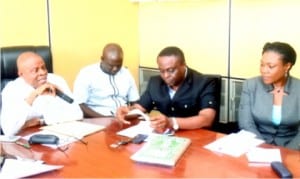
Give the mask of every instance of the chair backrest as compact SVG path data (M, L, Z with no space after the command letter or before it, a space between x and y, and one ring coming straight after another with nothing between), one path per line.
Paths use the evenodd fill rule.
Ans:
M8 47L1 47L0 51L1 55L0 54L1 64L1 91L8 82L18 77L16 62L17 59L19 55L23 52L28 51L32 51L37 53L42 56L45 62L48 72L53 72L52 57L51 50L49 46L10 46Z
M46 67L48 71L49 72L53 72L52 57L51 50L49 46L10 46L8 47L1 47L0 51L1 69L1 81L0 102L0 114L1 116L2 100L1 91L9 81L11 81L17 78L18 76L16 61L19 55L23 52L28 51L32 51L37 53L42 56L45 62ZM0 123L0 134L2 134L1 125Z
M221 100L221 91L222 79L221 75L215 74L205 74L206 77L215 81L216 85L216 98L219 105L219 106L216 111L216 115L212 126L211 129L215 131L219 130L218 129L218 125L220 122L220 116Z
M218 132L228 134L235 132L238 132L239 130L237 123L238 122L225 122L227 123L221 122L221 118L226 118L226 116L221 116L221 102L222 84L222 77L219 75L207 75L209 79L210 78L211 78L215 80L217 88L217 100L219 103L220 104L219 107L216 112L216 116L213 123L212 127L210 129L216 132Z

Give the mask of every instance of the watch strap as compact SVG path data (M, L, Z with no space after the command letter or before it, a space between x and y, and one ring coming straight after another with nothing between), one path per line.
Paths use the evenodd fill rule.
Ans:
M175 117L171 117L172 123L172 127L176 132L179 128L179 126Z

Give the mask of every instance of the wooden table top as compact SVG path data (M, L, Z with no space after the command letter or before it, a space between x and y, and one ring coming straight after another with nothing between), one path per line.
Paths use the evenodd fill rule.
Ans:
M246 156L233 157L223 154L213 152L204 148L204 146L225 135L204 129L190 130L181 130L176 132L176 136L186 137L191 139L192 143L174 167L170 167L148 164L138 163L131 160L130 156L136 152L143 144L129 144L115 148L110 147L111 144L121 139L127 138L116 135L116 132L129 126L120 123L111 118L97 118L93 119L83 119L87 122L104 125L106 129L82 138L89 143L86 145L78 141L68 145L68 150L62 151L37 144L31 146L31 149L27 149L13 143L3 143L3 149L8 153L14 155L18 155L22 157L45 161L46 164L61 165L65 166L61 169L33 176L37 178L77 178L81 177L90 178L108 177L137 178L159 178L198 177L233 178L237 177L246 178L279 178L269 166L259 167L249 166ZM262 147L269 148L280 148L283 162L292 173L295 178L300 176L300 153L299 151L263 144ZM21 135L26 135L39 129L33 128L22 132Z

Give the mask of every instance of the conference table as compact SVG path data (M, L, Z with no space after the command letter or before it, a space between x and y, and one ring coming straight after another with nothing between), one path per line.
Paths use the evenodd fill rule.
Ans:
M2 147L7 153L37 160L43 160L46 164L59 165L65 166L60 169L32 176L29 178L110 178L114 177L119 178L177 178L181 177L188 178L207 178L211 177L218 178L278 178L275 172L268 166L250 166L245 154L239 157L234 157L224 154L214 152L204 148L204 146L226 135L205 129L187 130L180 130L176 132L175 136L186 137L191 139L191 144L183 154L174 167L170 167L136 162L131 160L130 156L140 149L144 144L136 144L130 143L126 145L122 145L116 148L112 148L111 144L121 140L127 139L127 137L117 135L116 132L131 126L130 125L121 123L110 117L102 117L104 118L85 119L82 121L106 126L106 129L93 133L81 139L88 143L86 145L79 141L74 142L68 145L64 151L37 144L31 145L31 149L27 149L19 145L12 143L2 143ZM300 177L300 151L264 144L259 147L268 148L279 148L280 150L283 162L291 172L295 178ZM39 127L26 129L20 133L23 136L39 130ZM139 120L133 120L132 125L138 124Z

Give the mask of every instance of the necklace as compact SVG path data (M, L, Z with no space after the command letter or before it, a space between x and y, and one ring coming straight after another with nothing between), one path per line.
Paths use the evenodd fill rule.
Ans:
M276 92L279 93L280 93L283 88L283 86L281 87L276 87L274 86Z

